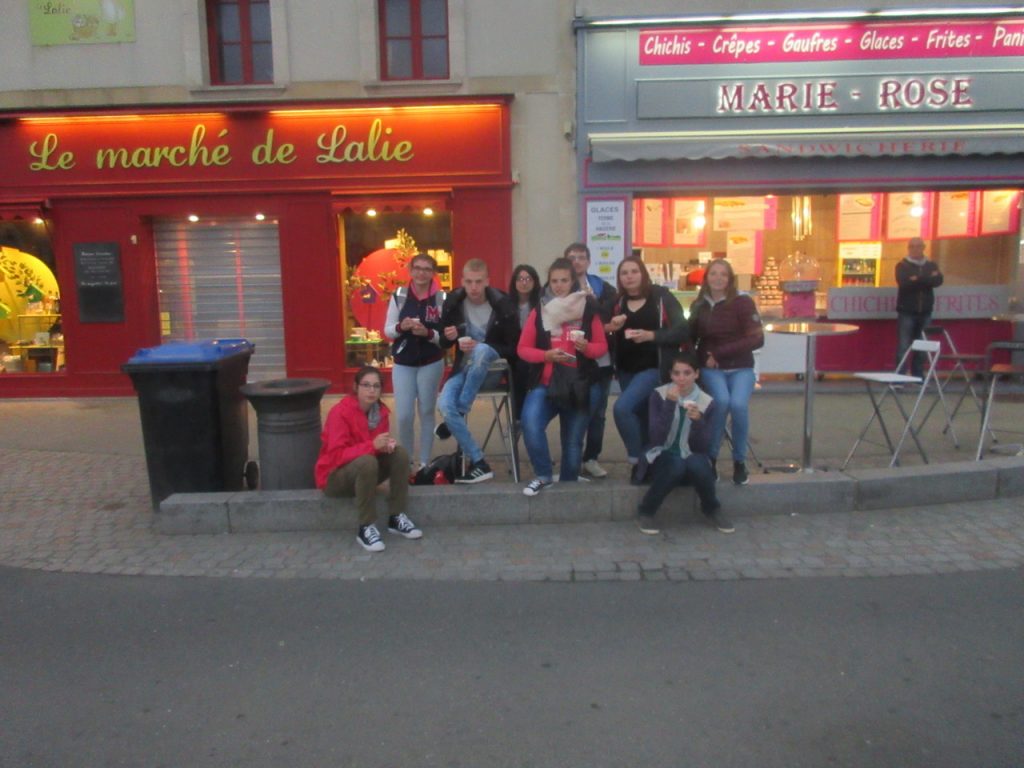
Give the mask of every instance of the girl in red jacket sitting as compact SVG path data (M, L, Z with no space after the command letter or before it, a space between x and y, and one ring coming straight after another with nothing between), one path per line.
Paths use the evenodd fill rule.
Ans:
M375 367L365 366L357 372L355 379L355 396L346 396L330 410L322 430L320 453L315 466L316 485L329 497L355 497L359 518L357 541L365 549L374 553L386 549L376 525L375 495L377 488L385 479L389 480L388 507L389 511L388 530L409 539L419 539L423 534L405 514L408 496L408 453L389 432L389 410L380 400L382 388L381 374Z

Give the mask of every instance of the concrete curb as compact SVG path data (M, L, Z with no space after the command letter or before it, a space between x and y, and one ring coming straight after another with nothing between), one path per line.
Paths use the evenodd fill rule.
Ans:
M748 486L738 487L729 482L720 483L717 490L724 509L733 517L870 510L942 503L967 502L1024 495L1024 457L1003 457L984 460L900 468L805 474L753 475ZM533 498L522 495L520 486L498 483L470 486L410 487L409 515L421 526L464 525L517 525L533 523L600 522L632 518L644 490L619 481L596 481L586 484L556 486ZM316 490L175 494L164 500L154 518L154 530L166 534L205 534L353 529L357 520L353 504L347 499L328 499ZM676 489L664 508L696 513L698 503L691 488Z

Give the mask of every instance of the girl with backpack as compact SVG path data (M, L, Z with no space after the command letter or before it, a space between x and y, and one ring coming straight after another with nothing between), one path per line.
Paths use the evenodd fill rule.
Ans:
M548 280L551 296L528 315L517 348L518 356L530 365L529 386L521 416L524 441L536 478L525 487L523 493L528 496L537 495L554 482L551 457L545 429L555 416L559 417L562 454L559 481L578 482L582 458L583 441L597 389L590 385L597 373L597 359L607 352L607 344L595 302L583 292L572 292L574 277L572 263L563 257L554 261L548 271Z

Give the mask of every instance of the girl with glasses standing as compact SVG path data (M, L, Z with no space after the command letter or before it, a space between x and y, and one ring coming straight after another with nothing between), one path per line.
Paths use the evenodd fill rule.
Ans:
M396 291L389 302L384 331L385 336L393 341L392 350L393 365L392 378L398 426L399 442L422 466L430 462L434 435L436 401L444 366L441 346L441 311L446 295L435 278L436 262L428 255L419 252L409 263L411 282ZM414 422L417 409L420 417L420 437L417 456L414 438Z
M389 432L389 410L380 400L382 383L380 371L373 367L365 366L356 373L355 396L346 396L333 407L327 416L321 435L321 449L314 470L316 485L329 497L355 497L359 524L357 541L366 551L381 552L385 547L376 524L376 487L385 480L389 480L388 503L388 530L409 539L419 539L423 534L405 514L408 496L408 454Z

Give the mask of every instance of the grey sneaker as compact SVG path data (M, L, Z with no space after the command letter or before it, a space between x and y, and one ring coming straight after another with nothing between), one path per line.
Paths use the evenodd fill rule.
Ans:
M399 513L401 514L389 517L388 524L388 532L400 535L408 539L420 539L423 535L421 530L417 527L405 513Z
M385 545L381 538L379 531L375 525L371 524L372 525L360 526L357 535L357 540L364 549L371 552L379 552L385 550Z
M636 521L641 533L649 535L654 535L660 533L660 529L655 520L655 516L653 515L637 514Z
M709 523L722 533L731 533L736 530L731 520L724 515L719 508L713 511L707 515Z
M582 468L585 473L595 478L602 478L607 476L607 471L601 467L596 459L592 459L584 462Z

